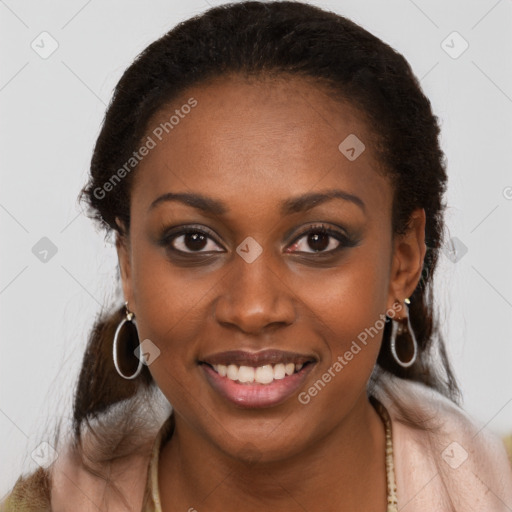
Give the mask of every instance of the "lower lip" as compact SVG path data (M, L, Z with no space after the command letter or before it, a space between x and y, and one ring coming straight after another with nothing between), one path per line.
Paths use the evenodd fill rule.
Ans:
M244 408L262 408L275 406L281 404L298 390L301 386L313 367L315 363L309 363L303 367L300 371L268 384L250 383L239 383L228 378L220 375L207 364L200 364L210 385L222 396L237 406Z

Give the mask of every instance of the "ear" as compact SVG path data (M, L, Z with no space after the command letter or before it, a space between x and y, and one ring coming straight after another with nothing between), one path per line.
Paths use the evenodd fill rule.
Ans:
M133 311L133 302L131 263L131 250L128 232L125 225L120 219L116 217L116 222L121 228L121 234L118 230L116 233L116 241L115 241L118 258L124 297L127 302L129 307Z
M422 273L424 258L426 253L425 234L425 226L426 220L425 209L417 209L412 212L406 233L402 235L396 235L394 241L393 256L388 299L388 309L392 307L394 302L398 300L401 302L412 294L416 287L420 279Z

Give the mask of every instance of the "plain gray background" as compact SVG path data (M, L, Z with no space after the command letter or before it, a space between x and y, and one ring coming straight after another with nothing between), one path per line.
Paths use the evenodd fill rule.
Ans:
M2 232L0 275L1 354L0 361L0 497L10 488L21 472L37 468L30 455L61 415L70 418L72 393L89 330L100 307L113 297L117 262L114 249L77 208L76 197L84 183L93 145L113 88L123 72L141 50L180 21L222 2L199 0L154 0L149 2L120 0L16 1L0 1L1 65L0 69L1 149L0 225ZM442 256L437 281L437 301L442 313L443 329L464 395L464 406L474 419L498 433L512 432L512 172L510 143L512 132L512 0L466 1L356 0L311 2L351 18L402 53L410 63L442 124L442 146L447 156L449 177L447 223L459 252ZM45 262L36 257L43 237L48 237L57 252L50 251ZM52 43L59 46L48 58L42 58L41 51L50 51Z

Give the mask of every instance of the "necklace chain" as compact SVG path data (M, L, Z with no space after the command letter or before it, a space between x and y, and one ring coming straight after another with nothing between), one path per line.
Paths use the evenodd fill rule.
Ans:
M383 421L385 429L385 456L386 472L387 494L387 512L398 512L398 507L396 481L395 474L392 438L391 420L387 410L373 395L370 400Z

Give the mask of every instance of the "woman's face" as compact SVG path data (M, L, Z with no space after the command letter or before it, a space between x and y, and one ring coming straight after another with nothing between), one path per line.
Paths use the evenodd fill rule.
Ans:
M153 146L139 164L131 191L131 223L128 241L118 244L125 297L136 316L139 336L154 359L148 369L177 414L177 428L189 429L227 454L249 457L248 442L258 456L272 461L299 453L347 421L363 419L368 403L365 390L379 351L386 312L392 309L394 300L409 297L418 282L424 255L424 215L418 209L410 236L393 239L391 227L392 187L379 171L368 129L355 110L330 98L320 87L299 79L249 82L235 76L192 88L153 118L147 129Z

